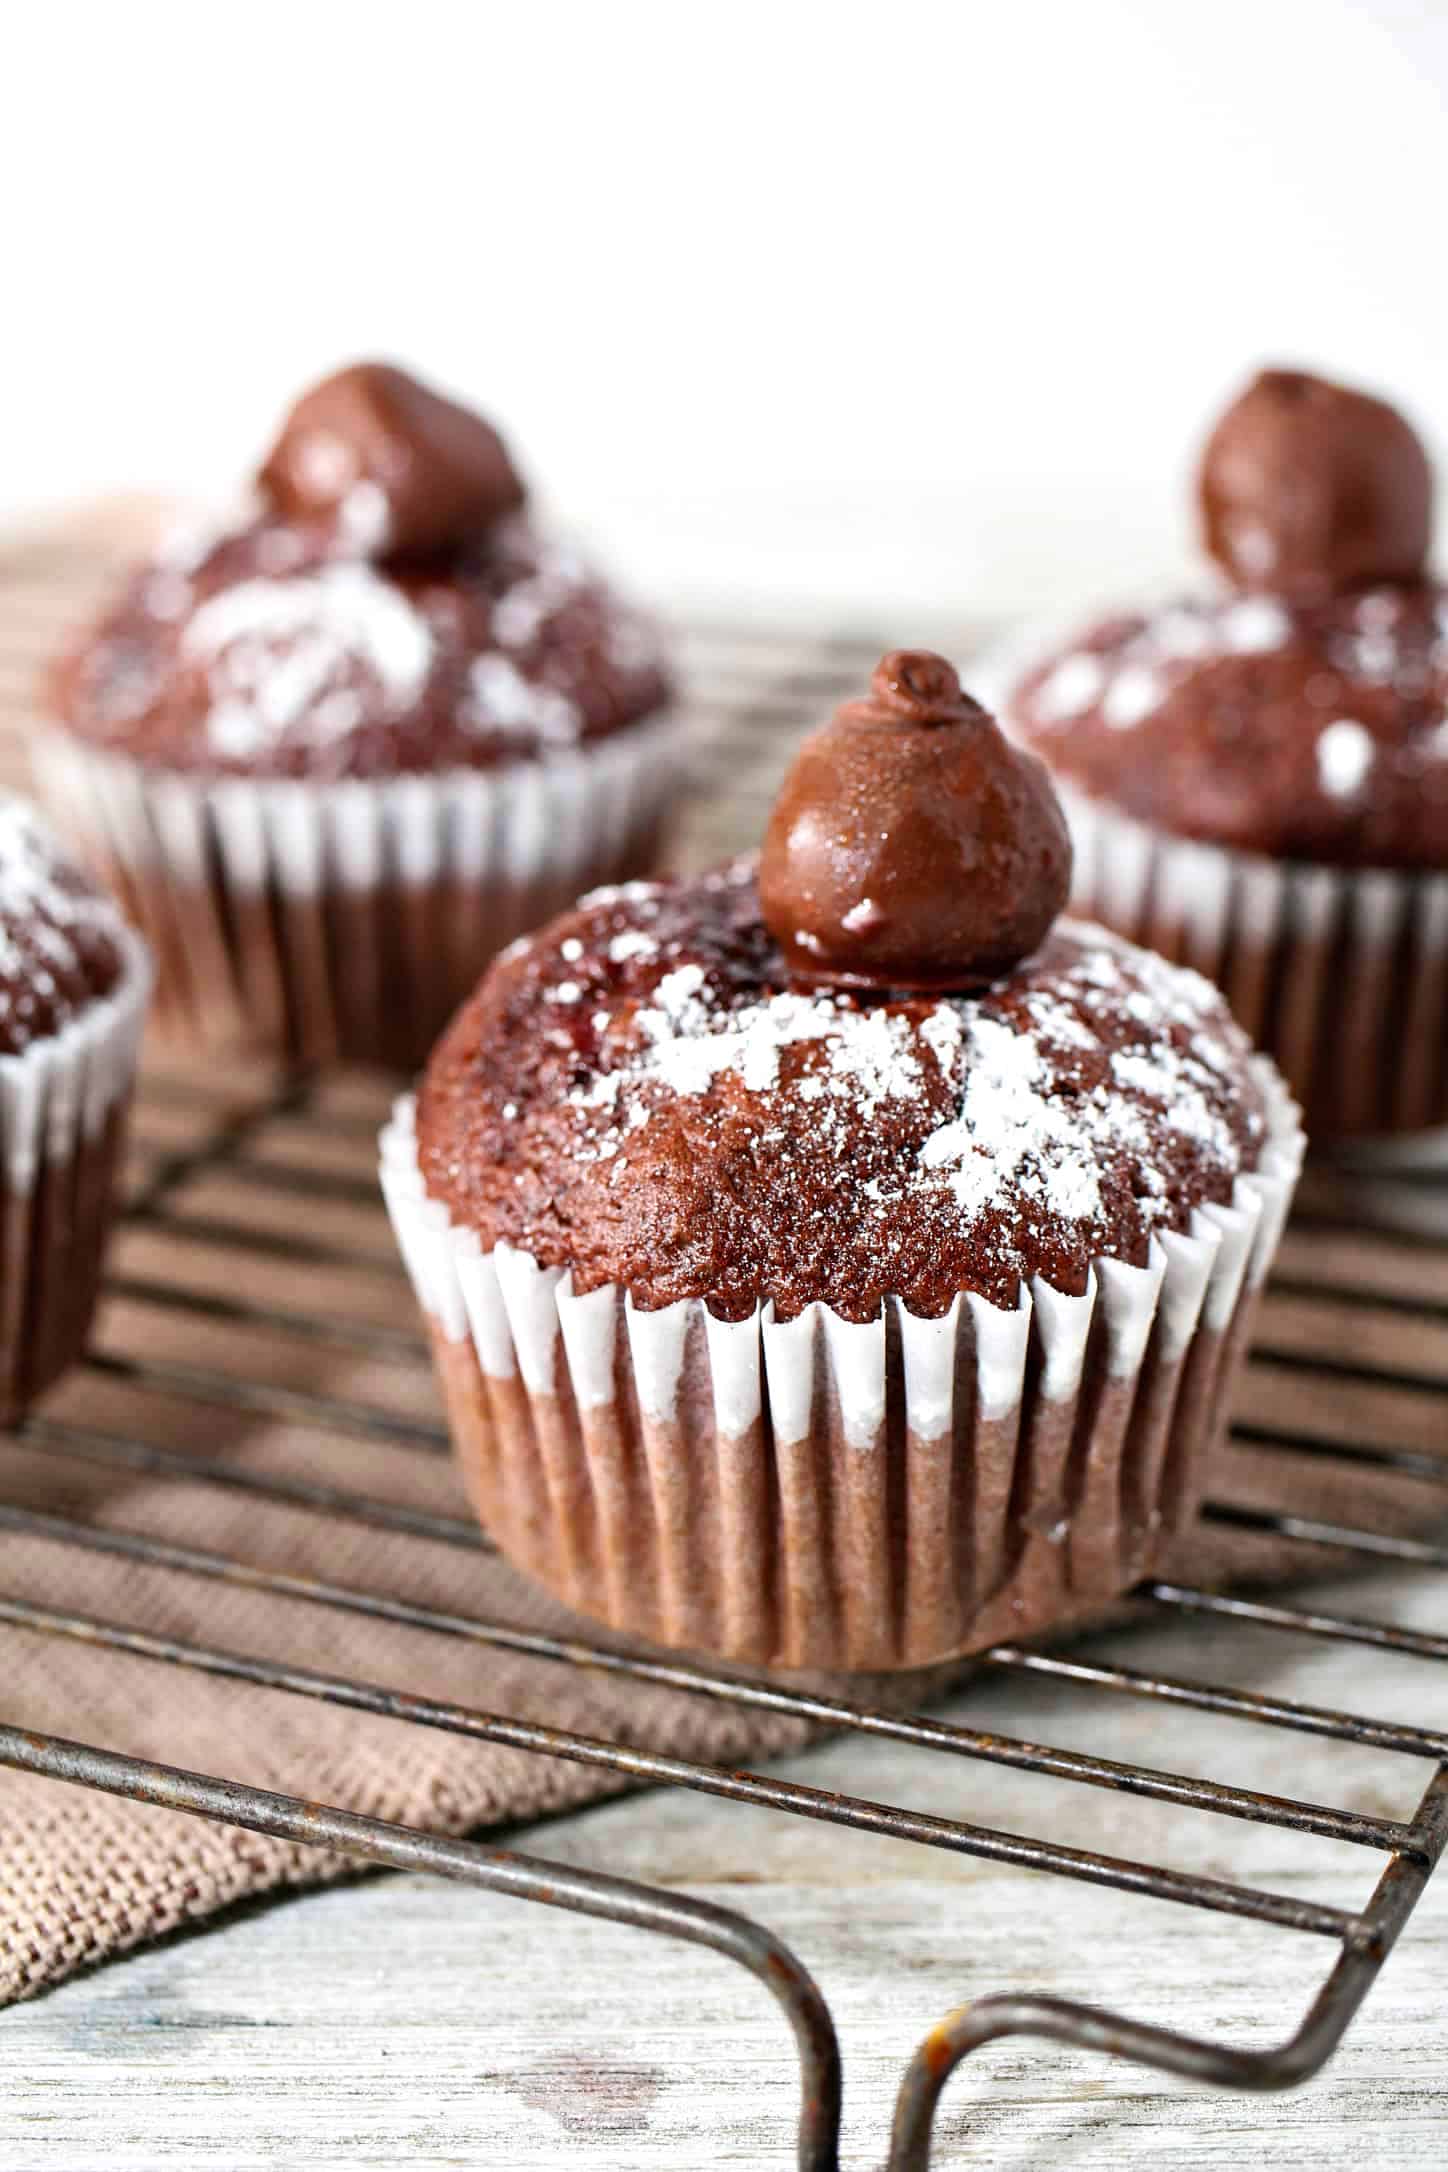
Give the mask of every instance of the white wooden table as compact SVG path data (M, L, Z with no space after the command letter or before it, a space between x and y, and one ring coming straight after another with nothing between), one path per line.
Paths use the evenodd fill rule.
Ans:
M793 2046L771 2001L735 1967L641 1933L411 1878L381 1878L291 1902L133 1957L1 2017L0 2163L10 2172L131 2172L182 2165L190 2172L377 2172L390 2167L591 2168L787 2167L797 2084ZM1083 1996L1147 2018L1260 2046L1289 2033L1332 1956L1321 1941L725 1804L653 1793L544 1825L526 1843L538 1853L645 1877L746 1910L777 1930L816 1973L840 2024L846 2073L845 2166L878 2167L901 2069L928 2027L955 2003L1013 1987ZM1106 2060L1018 2040L968 2061L951 2086L938 2129L936 2165L1102 2172L1134 2166L1218 2172L1255 2160L1277 2172L1407 2172L1448 2162L1448 1875L1427 1896L1334 2064L1300 2092L1271 2098L1216 2094ZM826 1744L778 1768L841 1787L938 1807L1344 1904L1364 1897L1379 1860L1339 1845L875 1743ZM982 1682L952 1707L975 1722L1390 1816L1410 1811L1424 1768L1400 1758L1012 1678ZM1150 1634L1149 1664L1395 1718L1431 1717L1432 1671L1417 1663L1237 1629L1186 1624ZM1448 1606L1443 1576L1393 1574L1322 1589L1343 1608L1441 1630Z

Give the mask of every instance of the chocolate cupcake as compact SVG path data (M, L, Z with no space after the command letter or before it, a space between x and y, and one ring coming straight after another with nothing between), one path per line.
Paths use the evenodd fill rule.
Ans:
M761 857L698 877L604 889L496 961L383 1136L383 1186L432 1338L455 1443L480 1518L512 1560L570 1605L623 1632L756 1662L853 1669L917 1666L1092 1609L1151 1571L1196 1508L1254 1299L1284 1218L1303 1149L1295 1109L1208 983L1096 927L1054 919L1070 880L1066 830L1042 765L1012 749L939 657L887 657L870 693L805 743L778 804Z
M319 385L296 406L260 473L256 511L232 527L177 541L136 572L109 611L56 666L37 772L55 809L114 883L159 958L159 1018L209 1043L250 1045L305 1062L340 1057L414 1068L491 955L595 882L623 879L649 866L680 779L680 730L667 712L671 688L656 633L566 547L535 530L507 450L488 424L391 368L363 364Z
M0 1423L9 1425L65 1370L83 1348L93 1315L104 1248L112 1220L115 1178L151 977L148 955L115 906L66 860L26 802L0 795L0 1137L3 1141L3 1210L0 1214Z
M1423 449L1405 420L1382 402L1298 373L1271 370L1258 377L1217 423L1200 466L1204 538L1227 583L1220 592L1089 626L1027 671L1008 700L1008 725L1051 764L1069 813L1076 847L1075 906L1217 980L1249 1034L1280 1063L1316 1138L1422 1129L1448 1121L1448 592L1428 575L1432 481Z

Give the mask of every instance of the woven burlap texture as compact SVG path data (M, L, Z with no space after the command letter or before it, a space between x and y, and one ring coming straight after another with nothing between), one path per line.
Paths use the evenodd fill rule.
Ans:
M19 1724L452 1834L485 1829L599 1799L622 1784L606 1772L196 1674L144 1658L28 1631L4 1632L6 1716ZM801 1744L808 1731L799 1723L254 1591L10 1534L1 1541L7 1593L220 1648L295 1661L316 1669L731 1766ZM347 1867L317 1851L46 1779L0 1774L0 2000L20 1999L110 1955L262 1892L316 1882ZM363 1527L178 1479L135 1479L6 1443L4 1498L429 1606L545 1629L577 1627L496 1557ZM445 1513L466 1513L448 1460L416 1449L346 1443L347 1488ZM230 1464L338 1482L338 1444L273 1423L231 1420ZM1294 1495L1293 1506L1352 1520L1409 1521L1401 1489L1335 1480ZM1224 1478L1235 1496L1282 1500L1282 1470L1232 1453ZM939 1685L875 1679L834 1685L859 1698L911 1698ZM1190 1578L1222 1574L1224 1541L1205 1540L1179 1567ZM1233 1544L1232 1567L1267 1574L1286 1565L1266 1546Z

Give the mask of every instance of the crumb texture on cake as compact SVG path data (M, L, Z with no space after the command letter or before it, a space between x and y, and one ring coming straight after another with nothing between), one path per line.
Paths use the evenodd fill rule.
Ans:
M1306 604L1260 593L1178 602L1158 612L1107 618L1035 666L1016 689L1008 711L1012 726L1062 777L1147 823L1178 835L1272 856L1347 867L1448 868L1448 591L1432 584L1375 587Z
M895 1295L920 1316L940 1316L962 1290L1011 1307L1032 1276L1079 1294L1097 1256L1145 1265L1153 1233L1187 1228L1198 1205L1231 1201L1237 1175L1255 1168L1267 1129L1262 1087L1248 1042L1209 983L1093 926L1062 921L1034 957L982 994L868 1000L793 987L761 919L753 860L699 878L603 891L500 958L435 1052L420 1094L417 1137L425 1187L488 1246L504 1240L572 1273L577 1291L617 1282L644 1308L703 1297L718 1318L743 1318L763 1299L788 1318L816 1299L859 1321Z
M54 1035L95 1001L112 992L122 975L125 939L118 908L69 861L25 800L0 794L0 1056L22 1055L31 1045Z
M661 709L671 693L658 634L648 618L625 603L567 546L540 537L521 515L467 546L412 560L372 562L368 485L358 485L354 515L334 529L262 517L240 526L178 534L130 578L121 595L60 661L52 676L51 697L62 722L93 745L170 768L207 773L341 778L488 768L507 761L544 758L614 732Z

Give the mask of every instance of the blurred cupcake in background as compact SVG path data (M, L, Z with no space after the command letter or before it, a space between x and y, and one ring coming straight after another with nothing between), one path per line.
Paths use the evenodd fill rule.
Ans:
M362 363L322 382L297 403L258 475L256 510L233 525L174 540L132 574L116 601L54 667L35 765L52 809L118 891L159 959L158 1016L164 1027L211 1045L255 1048L306 1063L338 1058L414 1067L491 955L591 884L630 877L651 865L683 769L669 673L657 632L567 547L535 529L510 455L490 424L390 366Z
M1422 445L1405 418L1385 402L1294 370L1260 373L1216 423L1201 460L1198 486L1206 547L1226 580L1220 592L1104 619L1033 662L1008 699L1009 727L1051 764L1071 821L1076 851L1074 907L1218 981L1247 1031L1281 1066L1318 1138L1418 1130L1448 1122L1448 594L1428 573L1434 481Z
M71 864L24 800L0 794L0 1247L0 1424L11 1425L81 1352L89 1332L114 1205L119 1164L151 978L151 960L115 904Z

